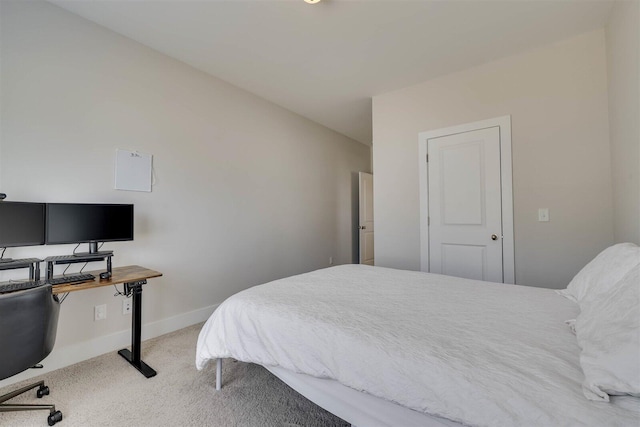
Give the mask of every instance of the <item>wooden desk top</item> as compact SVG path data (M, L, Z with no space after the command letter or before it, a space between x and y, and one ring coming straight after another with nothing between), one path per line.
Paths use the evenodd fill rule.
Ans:
M95 279L91 281L84 282L77 284L69 284L53 285L52 290L53 294L58 294L83 290L100 287L113 285L131 282L163 276L162 273L132 264L132 266L118 267L112 269L112 277L109 279L100 279L99 274L105 270L92 271L88 272L94 275Z

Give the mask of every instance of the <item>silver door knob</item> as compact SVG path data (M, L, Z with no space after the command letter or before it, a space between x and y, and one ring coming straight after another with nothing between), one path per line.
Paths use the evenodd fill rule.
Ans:
M359 229L363 230L366 229L366 226L359 226Z
M495 241L496 239L497 241L498 237L496 234L492 234L491 237L491 239Z

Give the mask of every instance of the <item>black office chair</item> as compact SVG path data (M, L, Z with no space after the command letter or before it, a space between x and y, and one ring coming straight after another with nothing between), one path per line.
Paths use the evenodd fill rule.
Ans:
M10 377L37 365L51 352L55 342L59 310L59 302L56 296L52 295L51 284L31 289L4 294L0 294L0 380ZM38 399L50 393L43 380L10 393L0 396L0 412L35 410L42 410L46 409L50 411L47 421L50 426L62 420L62 413L56 410L54 405L46 405L8 404L4 402L30 390L38 387L36 394Z

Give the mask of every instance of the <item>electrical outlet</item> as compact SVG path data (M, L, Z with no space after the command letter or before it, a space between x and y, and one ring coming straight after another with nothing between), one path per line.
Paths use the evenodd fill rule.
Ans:
M103 320L107 318L107 305L105 304L101 304L103 305L98 305L94 307L94 321Z
M122 301L122 314L124 315L131 314L132 310L132 300L127 298Z

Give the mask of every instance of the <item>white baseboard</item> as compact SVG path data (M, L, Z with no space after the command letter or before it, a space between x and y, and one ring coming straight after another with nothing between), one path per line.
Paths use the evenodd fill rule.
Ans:
M42 361L43 369L30 369L7 379L0 381L0 388L49 372L113 351L130 346L131 342L131 330L128 329L86 341L62 347L55 347L50 355ZM142 341L154 338L207 320L219 304L210 306L146 324L142 328Z

